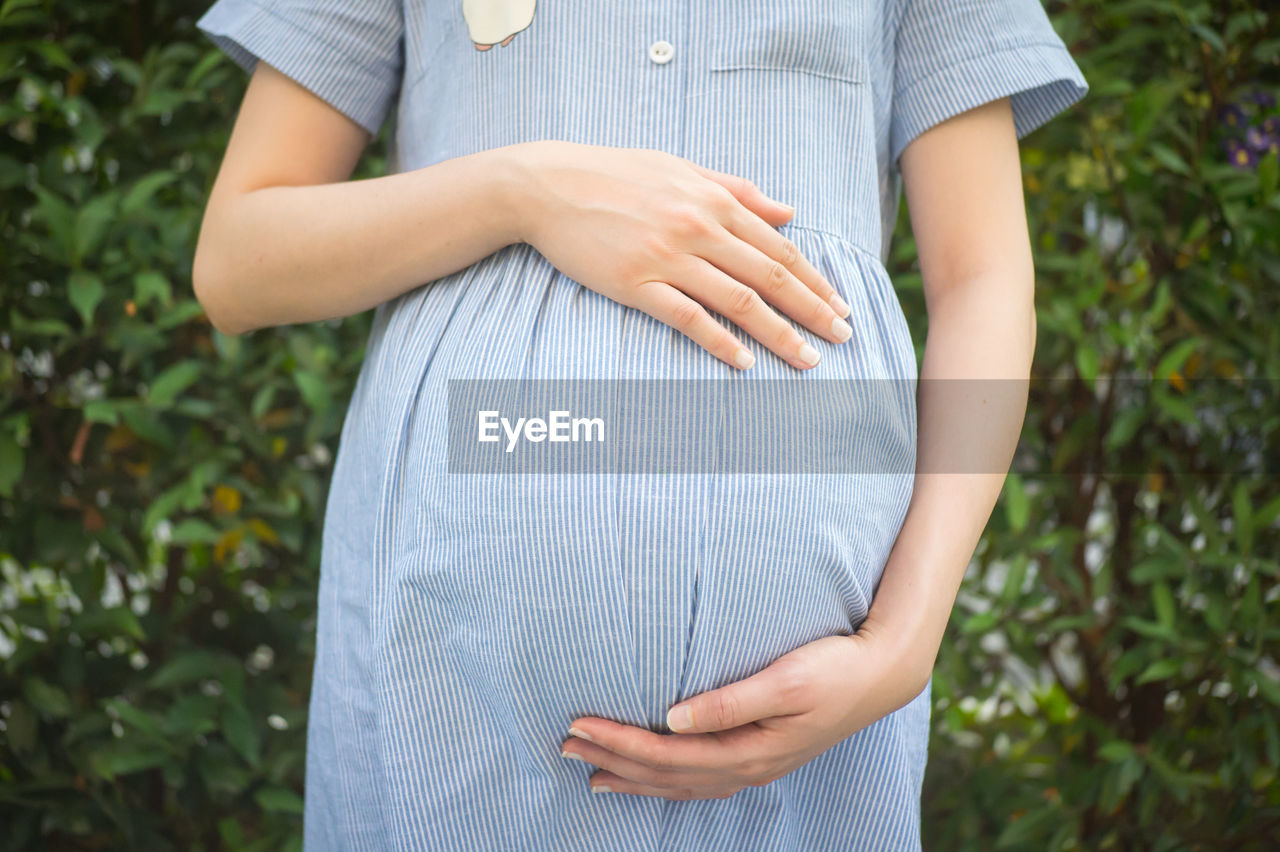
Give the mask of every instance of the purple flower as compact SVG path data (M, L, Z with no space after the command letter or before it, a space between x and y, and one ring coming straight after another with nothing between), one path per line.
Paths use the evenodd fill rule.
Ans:
M1251 126L1246 129L1244 136L1244 142L1246 146L1256 152L1261 152L1266 149L1268 136L1262 130L1259 126Z
M1269 116L1263 119L1260 126L1263 132L1274 135L1280 133L1280 119L1276 116Z
M1240 169L1246 169L1253 168L1257 162L1257 156L1255 152L1242 144L1237 139L1231 139L1226 142L1228 158L1232 165Z
M1270 134L1264 137L1264 143L1262 148L1257 150L1261 153L1280 154L1280 134Z
M1226 125L1237 128L1244 126L1247 122L1247 118L1245 113L1241 107L1235 104L1229 104L1221 108L1219 112L1219 121Z
M1275 106L1277 101L1275 95L1265 90L1259 89L1252 94L1252 98L1253 102L1261 107L1266 108Z

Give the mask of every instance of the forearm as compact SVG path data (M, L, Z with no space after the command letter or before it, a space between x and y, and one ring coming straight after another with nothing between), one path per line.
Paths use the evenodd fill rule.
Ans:
M867 630L878 630L896 645L904 663L925 676L931 671L966 567L1000 492L1021 431L1035 334L1031 272L1006 270L947 289L933 300L918 395L917 465L913 497L868 615Z
M233 334L276 325L314 321L356 314L471 264L519 238L513 159L513 146L505 146L380 178L302 186L271 186L246 192L222 203L203 222L192 272L196 294L217 328Z

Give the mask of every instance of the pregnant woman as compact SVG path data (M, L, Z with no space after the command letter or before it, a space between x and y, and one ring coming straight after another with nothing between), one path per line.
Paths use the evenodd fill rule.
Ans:
M252 76L206 210L194 263L194 286L213 323L226 334L377 310L343 429L324 522L317 643L307 742L305 840L308 850L454 849L627 850L917 848L930 713L930 673L959 582L1004 479L999 466L944 476L924 467L917 453L978 427L1007 466L1023 415L1016 405L967 417L922 385L903 419L889 406L852 431L830 428L838 451L868 459L867 472L500 475L450 472L448 387L451 379L699 379L723 383L882 380L911 386L918 374L912 342L883 260L905 182L929 311L922 378L1026 380L1034 341L1033 277L1016 140L1086 94L1086 82L1036 0L634 0L217 0L198 26ZM395 120L390 176L350 182L359 154L389 116Z

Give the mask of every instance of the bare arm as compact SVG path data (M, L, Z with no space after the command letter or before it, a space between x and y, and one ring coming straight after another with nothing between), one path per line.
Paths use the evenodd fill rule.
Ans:
M366 130L303 87L264 62L259 62L248 86L206 208L193 263L193 288L215 327L231 335L274 325L312 321L359 313L423 283L465 267L517 239L508 194L511 183L505 149L493 149L400 174L359 181L348 180L370 137Z
M904 151L900 161L922 273L929 320L919 393L917 471L912 500L865 624L897 644L925 680L932 667L965 570L1002 487L1021 430L1035 338L1034 275L1014 126L1007 98L960 114L919 135Z
M468 266L512 242L526 242L536 247L556 268L591 289L667 323L728 364L746 370L755 358L707 309L717 310L797 369L813 368L821 356L773 307L834 344L850 339L849 307L793 243L774 229L793 214L743 178L714 171L663 151L541 140L499 147L393 175L352 182L349 178L370 134L345 115L269 65L259 62L248 87L206 209L194 260L193 285L215 328L233 334L274 325L312 321L357 313Z

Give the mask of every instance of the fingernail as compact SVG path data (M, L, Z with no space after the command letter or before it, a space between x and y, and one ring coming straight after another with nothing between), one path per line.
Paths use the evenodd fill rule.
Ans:
M561 753L562 757L569 759L577 760L585 762L585 759L581 756L575 753L567 751L562 751Z
M777 202L778 206L782 209L788 213L794 213L795 209L793 206L781 202Z
M831 325L831 332L842 342L847 341L852 335L852 327L846 322L839 318L833 318Z
M845 317L850 314L851 310L850 306L837 294L833 293L828 302L840 317Z
M809 367L817 364L820 358L818 351L808 344L803 344L798 351L797 356L800 361Z
M735 364L742 369L749 369L755 362L755 358L753 354L746 349L739 349L736 353L734 357Z
M586 734L586 733L575 727L570 727L568 732L570 735L578 737L587 741L592 741L591 737Z
M613 791L610 787L602 785L592 785L591 788L592 793L609 793Z
M687 705L670 709L667 718L667 723L669 728L677 731L684 730L693 726L691 708Z

